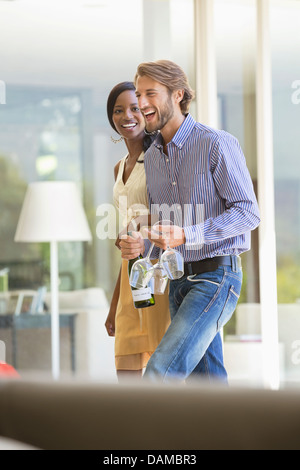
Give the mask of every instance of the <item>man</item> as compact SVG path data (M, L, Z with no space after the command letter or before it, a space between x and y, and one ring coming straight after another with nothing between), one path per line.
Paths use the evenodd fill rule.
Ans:
M159 136L147 152L145 158L145 168L151 212L160 212L164 219L167 206L172 210L175 226L158 238L149 230L149 239L161 248L176 247L184 256L184 275L181 279L170 281L170 303L171 325L148 363L144 377L153 380L169 381L176 379L185 380L198 374L227 380L227 374L224 367L220 331L233 314L240 294L242 279L242 273L239 254L250 249L250 231L256 228L260 221L258 207L251 180L242 151L236 139L226 132L213 129L196 122L188 112L193 95L186 76L180 67L172 62L165 60L140 64L135 77L136 93L140 109L145 119L147 132L161 131ZM145 242L142 237L126 237L121 242L122 257L130 259L145 251Z

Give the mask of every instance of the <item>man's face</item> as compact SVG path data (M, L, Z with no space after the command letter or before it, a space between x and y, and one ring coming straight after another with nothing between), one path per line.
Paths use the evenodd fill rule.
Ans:
M169 91L167 87L147 76L139 76L136 82L136 94L138 101L139 107L145 119L146 128L147 132L151 132L163 129L164 126L171 120L174 115L174 105L173 94Z

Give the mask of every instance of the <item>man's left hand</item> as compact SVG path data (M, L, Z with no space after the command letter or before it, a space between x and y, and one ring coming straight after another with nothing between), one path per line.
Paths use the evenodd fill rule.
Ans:
M185 243L186 239L185 238L185 234L183 228L175 225L159 225L159 233L153 229L149 230L144 228L148 238L152 242L158 247L164 250L168 249L166 247L174 248Z

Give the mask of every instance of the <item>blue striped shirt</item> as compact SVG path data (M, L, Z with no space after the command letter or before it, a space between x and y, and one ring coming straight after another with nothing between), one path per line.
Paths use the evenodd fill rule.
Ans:
M151 213L160 213L163 218L173 219L175 224L184 227L186 243L177 247L182 253L186 262L228 254L239 254L250 249L250 231L256 228L260 222L259 211L251 179L242 150L236 138L224 131L217 130L196 122L189 113L171 141L167 145L168 156L164 154L162 136L160 135L145 154L145 167L149 202Z

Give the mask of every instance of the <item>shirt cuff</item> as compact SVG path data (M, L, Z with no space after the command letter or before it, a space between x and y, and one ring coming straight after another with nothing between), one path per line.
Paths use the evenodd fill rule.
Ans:
M189 226L183 227L183 228L185 235L186 240L185 244L186 248L190 248L193 249L196 247L200 249L203 247L204 241L204 224L199 224L197 225Z

